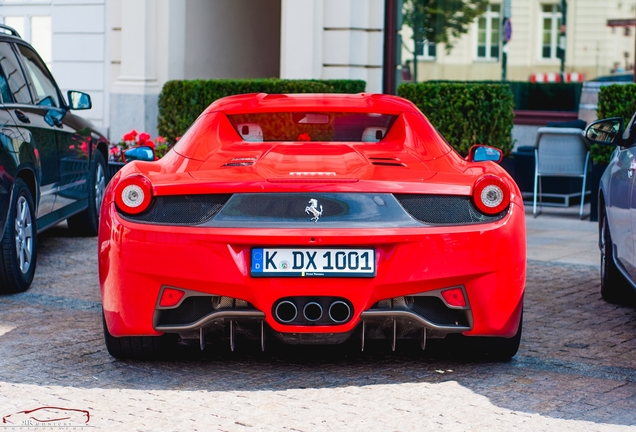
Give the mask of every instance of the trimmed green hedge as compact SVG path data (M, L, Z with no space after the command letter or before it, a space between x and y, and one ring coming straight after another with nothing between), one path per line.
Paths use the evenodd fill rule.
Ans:
M514 110L533 110L556 111L578 111L582 88L582 83L535 83L519 81L450 81L437 80L435 81L427 81L427 83L466 84L504 84L509 85L514 97Z
M471 146L475 144L484 144L501 149L506 156L511 152L513 145L512 139L513 115L514 100L509 86L505 84L443 83L421 83L419 84L401 84L398 89L398 95L411 101L421 110L446 139L461 155L466 156Z
M165 84L159 96L159 107L158 126L159 134L163 136L170 142L174 143L176 138L182 135L203 111L213 102L218 99L226 96L249 93L268 93L272 94L281 93L359 93L365 91L366 83L361 80L292 80L270 79L219 79L217 80L188 80L170 81Z
M627 124L636 110L636 84L626 84L624 85L613 85L601 87L598 98L597 116L599 119L615 117L622 117ZM592 144L590 152L593 162L600 163L608 163L610 159L611 154L615 148L614 146L608 146Z

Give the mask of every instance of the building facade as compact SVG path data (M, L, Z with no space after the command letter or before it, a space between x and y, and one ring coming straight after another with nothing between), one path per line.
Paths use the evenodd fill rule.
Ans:
M613 70L633 70L634 60L636 0L567 0L566 19L566 49L565 72L582 74L587 79L609 74ZM502 49L503 1L492 0L489 5L486 13L471 25L468 32L456 41L456 46L447 54L445 47L426 43L418 49L418 82L430 80L499 80L502 76ZM561 0L511 0L512 37L507 46L507 80L526 81L536 74L551 74L560 72L561 60L557 56L561 30ZM407 60L413 59L413 43L410 30L405 27L402 31L403 42L402 59Z
M156 134L158 96L165 82L176 79L243 78L334 79L363 79L369 92L382 92L382 58L384 47L384 0L0 0L0 21L17 29L37 49L51 69L62 90L82 90L92 95L93 109L83 113L115 141L132 128ZM608 0L601 5L597 0L568 0L566 72L578 72L589 78L609 74L611 69L630 69L634 63L634 21L636 0ZM501 43L502 3L493 0L486 11L457 42L450 54L444 47L426 43L418 49L418 80L446 79L455 80L497 80L501 78ZM512 0L512 38L508 46L507 79L527 81L532 74L560 72L560 61L556 56L561 21L560 0ZM401 30L403 43L402 60L413 59L413 45L408 27Z
M88 92L93 99L93 109L83 113L115 141L132 128L156 134L158 96L164 83L173 79L260 78L324 79L349 78L366 80L368 91L381 92L384 4L382 0L0 0L0 21L17 29L25 39L33 44L49 66L64 93L70 89Z

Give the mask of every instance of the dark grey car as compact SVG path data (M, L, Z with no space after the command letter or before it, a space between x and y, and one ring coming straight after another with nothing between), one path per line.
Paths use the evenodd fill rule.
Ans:
M48 69L34 49L20 38L16 30L0 24L0 277L0 293L12 293L27 290L34 276L37 256L37 234L67 218L70 230L80 235L97 235L99 209L107 180L107 161L108 141L91 123L73 114L70 110L91 109L90 95L76 91L68 91L68 103L64 98Z
M598 212L599 216L599 245L601 252L601 293L604 299L613 303L624 303L636 299L636 255L635 250L636 214L636 141L636 113L624 128L623 118L602 119L592 123L586 129L584 134L593 143L617 146L601 179L599 190Z

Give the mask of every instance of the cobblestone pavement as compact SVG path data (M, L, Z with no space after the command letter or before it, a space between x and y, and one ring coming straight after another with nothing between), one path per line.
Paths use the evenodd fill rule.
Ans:
M390 351L389 342L379 343L360 353L357 343L338 348L307 348L270 344L263 355L255 343L237 341L237 352L231 353L226 346L208 346L204 352L184 345L177 359L169 362L116 361L108 355L103 344L97 275L96 238L68 238L65 227L58 227L40 236L40 253L35 283L27 293L0 297L0 416L45 406L85 410L91 415L88 425L100 430L135 431L242 430L434 430L611 431L634 429L636 418L636 308L610 305L600 299L597 266L531 260L529 264L522 349L509 363L471 363L428 354L407 343L399 344L396 353ZM0 431L8 425L0 422Z

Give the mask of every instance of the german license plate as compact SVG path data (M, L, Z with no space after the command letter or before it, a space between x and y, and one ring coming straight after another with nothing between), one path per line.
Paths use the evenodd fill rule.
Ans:
M281 248L253 248L251 252L251 276L256 277L374 277L376 274L375 249L367 248L343 249L339 248L329 249Z

